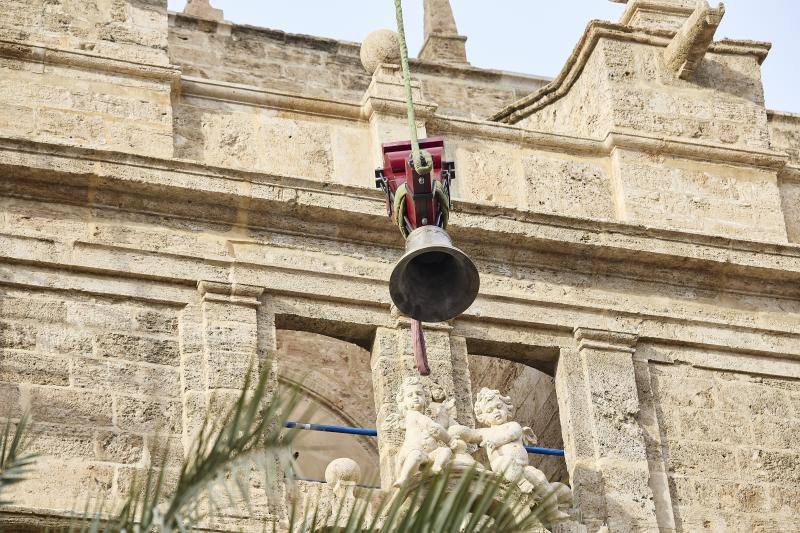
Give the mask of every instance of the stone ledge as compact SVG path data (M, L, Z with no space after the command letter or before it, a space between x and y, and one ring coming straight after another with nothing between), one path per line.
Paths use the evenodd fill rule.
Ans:
M13 169L18 176L35 175L36 179L61 183L66 175L81 180L91 175L99 178L94 185L139 194L143 193L183 197L217 195L234 207L255 202L262 207L269 205L297 214L298 210L305 211L305 217L320 217L328 222L347 221L347 227L361 235L357 242L376 243L399 249L399 243L394 233L379 231L386 225L384 200L379 192L369 189L203 165L186 161L164 159L5 138L0 140L0 169ZM465 241L496 242L501 239L508 246L534 250L550 249L555 242L563 253L608 260L636 261L671 268L679 264L681 269L698 269L777 282L795 280L800 276L800 245L752 241L651 228L615 222L604 222L460 202L451 224L454 236ZM364 229L378 228L367 236Z
M173 84L177 84L180 78L180 70L176 67L139 63L71 50L61 49L21 42L5 40L0 40L0 57L36 63L63 65L79 68L125 75L141 78L159 80Z
M261 106L291 111L356 120L365 120L361 106L357 103L312 97L269 89L264 89L252 86L185 76L181 76L180 80L181 94L185 96Z

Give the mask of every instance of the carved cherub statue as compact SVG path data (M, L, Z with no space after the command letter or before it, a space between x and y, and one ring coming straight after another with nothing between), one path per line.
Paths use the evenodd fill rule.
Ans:
M452 457L453 453L449 445L451 439L445 427L428 416L426 412L431 402L430 390L419 377L409 377L404 382L396 398L399 413L403 419L405 434L403 443L399 450L397 458L398 471L396 477L395 486L401 485L414 473L424 466L430 465L432 471L439 472Z
M528 438L534 443L536 438L531 429L512 420L514 409L510 397L501 395L499 391L483 388L478 392L474 408L477 420L488 427L475 430L481 445L486 449L492 471L502 475L509 481L516 482L522 491L531 493L539 499L548 496L547 513L548 519L555 520L567 518L558 508L571 503L571 491L561 483L550 483L542 472L529 464L527 451L524 446L524 439Z

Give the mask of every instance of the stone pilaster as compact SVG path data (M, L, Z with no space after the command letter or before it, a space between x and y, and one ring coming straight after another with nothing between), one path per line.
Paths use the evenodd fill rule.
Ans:
M404 439L403 429L390 426L386 419L397 412L395 397L404 379L417 374L411 341L410 321L403 317L399 317L394 328L381 327L376 330L372 353L371 365L376 406L381 479L382 487L389 487L394 480L396 452ZM425 328L425 338L431 373L426 379L434 394L434 401L446 398L455 398L458 423L474 426L470 396L469 375L467 365L466 343L463 338L452 336L450 326L443 324L427 324Z
M188 449L206 414L221 412L217 408L239 396L246 374L253 364L254 379L259 369L258 344L258 323L257 310L262 289L257 287L202 281L198 285L199 303L186 308L181 318L181 373L184 415L183 434L184 448Z
M454 64L468 64L465 45L467 37L459 35L449 0L424 0L424 40L423 45L418 55L421 60Z
M250 389L254 387L259 375L265 364L271 365L271 382L268 386L267 399L271 396L277 382L275 361L271 359L275 352L275 331L274 316L270 310L262 308L262 288L248 285L201 281L198 285L198 301L186 307L181 317L180 332L181 346L181 378L183 394L183 438L184 450L188 451L205 417L225 415L240 395L249 371L251 375ZM275 484L268 487L259 482L260 490L254 483L252 496L254 504L252 512L241 509L225 509L213 524L224 526L269 518L282 518L285 514L283 483L276 479Z
M372 75L372 80L362 100L362 112L369 120L372 145L371 149L376 167L383 165L381 147L382 143L409 140L407 112L402 76L399 65L387 64L380 64ZM412 79L412 94L417 122L418 137L421 139L427 136L425 124L426 119L433 116L436 109L436 105L424 101L420 88L420 83Z
M649 470L644 436L638 420L639 404L633 360L637 336L627 333L576 327L574 334L577 345L574 350L562 350L556 374L556 382L567 462L577 505L588 531L597 531L605 525L611 531L658 531L653 494L649 484Z

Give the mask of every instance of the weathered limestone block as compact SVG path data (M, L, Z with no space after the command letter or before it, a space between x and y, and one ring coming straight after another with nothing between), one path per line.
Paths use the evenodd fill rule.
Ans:
M453 182L452 195L454 200L463 200L474 201L497 205L510 205L524 207L525 199L520 193L525 179L523 166L518 152L511 147L500 143L470 142L456 142L454 146L446 147L454 156L457 172L457 179ZM486 185L490 182L491 186Z
M164 157L172 157L172 119L171 84L180 75L169 63L166 51L167 39L166 2L138 0L69 0L20 2L8 0L0 11L0 32L5 40L0 47L0 134L41 141Z
M265 143L264 162L265 171L271 173L300 176L321 181L332 181L333 168L331 128L327 124L309 121L276 118L266 120L261 133Z
M362 162L367 159L368 141L368 129L334 125L314 120L307 116L299 115L280 117L274 112L260 110L256 113L245 107L240 106L235 112L221 111L211 112L194 108L183 108L181 120L189 120L201 128L184 142L200 143L199 151L197 146L179 149L187 155L200 158L205 163L248 170L300 177L320 181L339 181L362 185L369 182L359 174L368 168ZM337 159L337 167L334 163L334 152Z
M620 19L621 24L655 30L675 31L680 29L698 5L698 0L610 0L615 2L628 4Z
M610 178L603 168L591 163L577 160L561 159L531 155L523 159L523 166L526 180L527 206L531 211L545 212L562 215L604 220L613 220L615 216L615 208L612 195Z
M399 65L381 64L374 72L369 86L363 97L361 104L361 113L368 118L370 131L372 161L376 168L383 165L381 144L385 143L408 139L408 123L405 99L405 92ZM418 138L426 138L426 119L434 114L436 106L424 100L419 87L419 83L412 79L412 94L417 122Z
M602 39L594 54L601 53L604 59L603 67L609 80L610 89L608 103L611 107L611 128L622 128L656 134L764 149L768 147L769 138L760 72L760 57L747 54L740 55L708 53L696 68L692 82L683 80L665 66L661 58L662 48L644 44Z
M44 51L41 56L22 59L29 68L19 68L10 60L0 58L0 117L0 134L46 142L112 150L162 157L172 157L172 113L170 79L174 74L172 70L162 69L155 73L163 79L152 79L152 74L136 74L116 72L112 63L88 60L88 68L81 69L59 64L72 59L68 53L60 55Z
M789 156L791 164L796 166L800 166L800 115L796 114L774 111L768 111L768 124L770 135L771 148L784 152Z
M180 432L181 418L176 355L177 313L173 307L127 298L109 298L86 293L23 289L4 286L0 294L0 336L5 347L0 352L0 416L16 417L26 410L31 414L35 438L31 450L41 455L30 479L18 486L12 494L21 506L46 512L67 511L85 503L90 496L106 497L112 507L121 493L118 480L123 471L144 467L148 460L158 462L154 449L158 442L168 441Z
M711 523L732 529L750 529L764 523L786 524L793 511L781 501L770 501L771 493L791 494L796 483L800 458L795 445L800 435L800 412L793 410L791 399L798 389L795 379L734 372L722 372L681 364L658 364L650 361L648 374L662 439L663 455L672 501L675 505L677 526L685 530L699 529ZM672 357L685 360L688 350L675 347ZM705 353L689 356L692 361L711 361Z
M621 193L621 216L624 221L652 226L736 237L747 235L749 239L785 242L786 236L781 207L781 199L775 172L767 170L697 162L691 160L651 155L616 148L612 157L614 178Z
M188 0L188 1L182 13L192 16L212 20L219 21L223 20L224 15L223 10L212 7L209 0Z
M0 15L0 31L10 39L56 48L67 49L144 64L166 66L168 62L166 51L167 43L167 2L142 0L7 0Z
M580 75L565 94L553 104L538 106L534 111L515 122L528 129L600 139L604 138L608 130L614 105L612 101L612 88L610 78L606 73L605 58L596 52L588 57Z
M780 179L779 184L781 202L788 240L793 243L800 243L800 170L788 173L787 179Z

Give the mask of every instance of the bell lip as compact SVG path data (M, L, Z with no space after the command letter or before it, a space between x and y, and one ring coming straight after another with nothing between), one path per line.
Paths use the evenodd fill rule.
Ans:
M435 245L406 252L398 261L393 268L389 281L389 286L390 298L399 311L405 316L424 322L430 323L443 322L454 318L460 315L465 311L473 304L479 293L481 281L479 273L473 261L465 252L454 246ZM440 251L450 253L457 252L464 259L467 266L474 275L476 282L468 303L465 307L451 316L443 316L443 317L427 315L421 318L417 318L413 317L398 305L395 300L392 288L395 284L391 282L396 279L401 266L406 264L413 259L424 252L426 253L432 251Z

